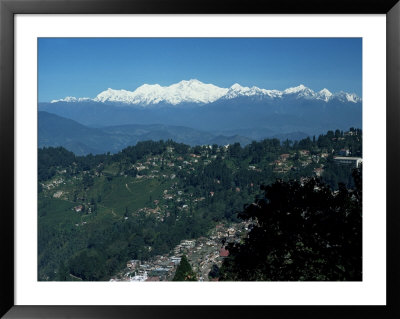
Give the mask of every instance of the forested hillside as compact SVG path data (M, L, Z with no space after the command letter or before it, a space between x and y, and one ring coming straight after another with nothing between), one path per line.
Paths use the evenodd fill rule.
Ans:
M352 165L338 164L334 156L341 155L362 157L361 129L351 129L347 132L336 130L323 135L294 142L287 140L282 143L277 139L268 139L241 147L239 143L225 146L211 145L193 147L171 141L147 141L128 147L116 154L78 156L60 147L38 149L38 280L108 280L126 266L128 260L146 260L157 255L167 254L183 239L207 237L211 228L221 222L227 221L231 223L239 222L238 215L245 206L264 196L264 189L260 189L260 185L270 185L279 180L286 181L295 180L304 185L311 177L319 178L334 190L338 190L338 183L343 182L345 187L355 189Z

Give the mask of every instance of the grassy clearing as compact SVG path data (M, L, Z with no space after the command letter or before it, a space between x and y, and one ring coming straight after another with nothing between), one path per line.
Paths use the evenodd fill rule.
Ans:
M47 223L54 225L58 224L71 223L78 223L80 220L80 214L76 213L72 208L77 205L74 203L54 198L40 198L38 204L39 218Z
M129 212L135 211L141 208L151 206L153 201L156 199L161 199L163 191L170 186L170 182L161 181L157 179L143 179L141 180L129 177L119 176L108 181L104 178L99 179L88 192L88 198L93 198L97 200L99 194L101 194L101 201L97 203L99 213L106 213L115 215L121 217L125 212L127 207Z

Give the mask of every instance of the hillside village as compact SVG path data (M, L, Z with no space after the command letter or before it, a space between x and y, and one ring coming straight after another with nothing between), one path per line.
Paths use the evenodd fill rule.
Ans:
M97 161L89 156L85 158L90 164L80 164L75 160L69 165L58 165L51 178L39 181L39 201L43 206L61 204L57 217L58 222L75 228L70 230L71 234L80 234L86 231L92 232L98 225L106 220L118 223L124 228L123 223L132 223L140 218L151 219L160 225L180 222L189 223L190 218L207 218L208 227L191 233L195 238L182 238L168 249L160 242L155 243L158 235L151 232L143 243L146 252L142 253L144 260L132 257L120 262L125 264L108 280L117 281L138 281L171 280L182 255L186 255L194 270L198 275L199 280L209 281L208 274L213 264L220 266L225 253L222 248L225 242L242 240L249 226L236 218L236 213L242 209L243 205L251 203L259 192L259 184L277 179L297 179L303 181L312 177L337 176L332 174L339 167L358 167L362 164L361 143L361 133L358 129L329 136L327 147L316 146L318 141L309 139L294 145L272 141L267 144L251 144L247 149L243 149L238 145L185 147L179 144L167 145L164 151L146 153L142 156L137 156L134 149L114 155L106 155ZM39 207L39 218L50 219L51 210ZM263 153L252 153L252 146L256 151L258 146ZM46 269L47 275L42 274L42 278L50 278ZM235 203L230 208L229 202Z
M114 277L109 281L171 281L183 254L187 257L193 269L198 276L199 281L210 281L209 275L212 265L220 267L224 258L228 256L229 252L224 248L225 243L234 242L240 242L241 238L245 236L249 228L249 223L242 222L229 225L219 224L209 232L208 236L189 240L182 240L170 253L157 256L147 261L133 260L128 261L125 269Z

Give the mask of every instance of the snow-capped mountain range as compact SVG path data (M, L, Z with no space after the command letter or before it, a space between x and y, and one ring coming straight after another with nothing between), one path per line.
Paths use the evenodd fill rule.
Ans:
M178 105L182 103L208 104L223 99L227 100L242 97L254 97L271 100L277 99L281 100L286 98L319 100L328 102L334 99L344 102L356 103L361 102L361 98L353 93L340 92L336 93L332 93L325 88L317 92L301 84L299 86L288 88L282 91L262 89L255 86L251 87L245 87L235 83L229 88L222 88L211 84L207 84L195 79L192 79L188 81L184 80L178 83L166 86L144 84L133 91L123 90L108 89L100 93L94 98L82 97L84 98L68 97L51 101L51 103L64 102L100 102L104 103L109 102L143 106L156 105L162 103L173 105Z

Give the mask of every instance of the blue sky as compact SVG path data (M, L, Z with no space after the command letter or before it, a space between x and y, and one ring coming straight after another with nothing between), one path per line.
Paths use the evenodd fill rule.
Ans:
M39 101L43 102L70 96L92 98L107 88L133 90L144 83L153 84L168 85L184 80L195 79L222 87L228 87L235 83L245 86L257 86L261 88L282 90L286 88L303 84L314 90L326 88L333 92L341 91L352 92L362 96L362 38L228 38L70 38L39 38L38 43L38 61Z

